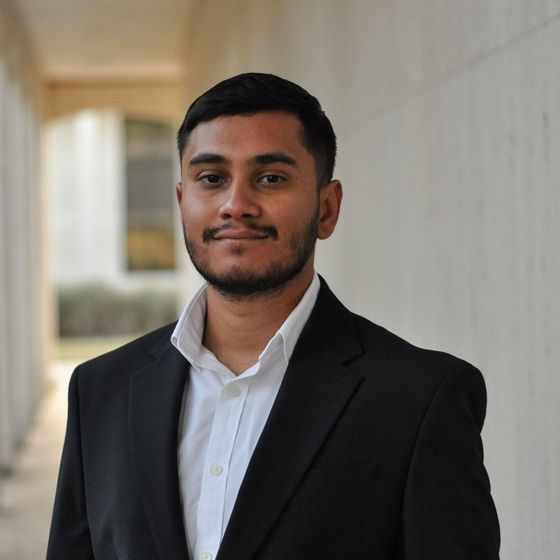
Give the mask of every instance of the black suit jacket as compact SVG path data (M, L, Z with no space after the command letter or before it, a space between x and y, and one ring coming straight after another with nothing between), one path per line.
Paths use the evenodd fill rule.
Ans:
M419 349L344 308L323 282L314 310L297 343L276 400L249 465L219 551L218 560L362 560L412 560L421 559L494 560L498 558L499 528L483 460L480 434L485 413L486 394L481 374L471 365L447 354ZM177 472L177 441L183 391L188 389L188 362L170 345L171 324L76 368L69 387L69 415L47 556L47 560L183 560L188 559Z

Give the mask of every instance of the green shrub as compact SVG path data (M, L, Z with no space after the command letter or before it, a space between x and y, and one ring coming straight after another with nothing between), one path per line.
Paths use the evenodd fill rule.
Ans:
M73 288L63 288L59 290L58 298L59 316L59 333L61 337L84 336L110 336L143 333L175 320L177 316L177 295L174 291L150 290L142 290L129 293L121 292L100 284L89 284Z

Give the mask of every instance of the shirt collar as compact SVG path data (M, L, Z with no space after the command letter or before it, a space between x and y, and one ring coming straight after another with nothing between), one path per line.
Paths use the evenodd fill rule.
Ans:
M317 273L315 272L312 281L299 303L290 314L279 329L275 336L280 335L283 340L283 347L284 357L287 365L291 357L302 330L308 319L316 302L320 287L320 282Z
M183 311L171 336L171 342L193 366L200 367L200 362L209 351L202 344L202 338L204 330L207 304L207 286L205 282L195 293ZM275 354L275 349L281 344L283 358L287 366L304 325L308 319L315 304L320 287L320 282L316 271L311 282L299 303L292 311L276 333L270 340L259 357L259 362L265 358Z

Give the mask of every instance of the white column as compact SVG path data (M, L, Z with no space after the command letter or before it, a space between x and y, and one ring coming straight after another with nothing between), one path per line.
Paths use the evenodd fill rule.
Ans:
M9 190L7 186L7 176L6 171L7 161L5 150L4 128L7 110L5 65L0 57L0 469L6 469L11 462L13 450L12 446L10 409L9 405L8 362L7 356L8 342L7 300L8 296L6 275L7 271L7 235L6 219L8 212L8 198Z
M54 258L54 277L63 286L92 282L113 283L121 277L124 265L125 229L124 155L123 148L123 116L117 111L111 110L97 111L89 110L48 123L47 130L48 167L46 179L54 215L52 221L51 252Z
M37 120L37 103L34 94L36 87L32 61L16 18L7 5L0 3L0 470L9 469L13 463L16 447L24 436L41 393L43 382L44 321L43 278L39 256L40 221L38 217L41 198L36 178L39 131Z

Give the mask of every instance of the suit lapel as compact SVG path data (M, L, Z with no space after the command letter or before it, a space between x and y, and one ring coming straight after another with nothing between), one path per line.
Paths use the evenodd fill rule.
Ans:
M130 387L130 428L132 453L140 489L140 496L161 557L167 560L186 560L188 556L181 506L177 464L177 442L182 399L189 366L184 359L169 343L167 339L150 364L132 375Z
M324 440L359 384L362 377L343 364L362 352L352 316L323 283L317 302L310 318L299 339L275 402L247 470L219 551L218 560L243 560L252 558L264 540L301 480Z

